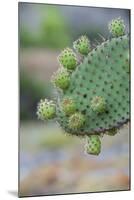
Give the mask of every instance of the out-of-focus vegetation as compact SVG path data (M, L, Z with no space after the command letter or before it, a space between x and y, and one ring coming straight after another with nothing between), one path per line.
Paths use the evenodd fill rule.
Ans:
M44 85L44 82L38 80L38 81L33 79L33 77L29 76L31 75L25 72L23 70L20 74L20 116L21 120L31 119L35 119L37 118L36 113L37 102L42 98L48 98L52 97L52 87L50 83L45 83Z
M45 47L56 48L62 48L69 44L70 41L69 26L67 23L66 19L64 17L60 12L58 8L50 7L48 7L47 10L47 16L44 15L44 18L42 19L41 26L41 32L40 30L41 38L41 44L45 46Z
M48 5L44 11L43 7L41 10L42 14L42 17L39 30L38 29L38 34L33 33L32 31L28 30L28 28L23 26L22 27L20 31L20 46L23 47L36 47L55 48L59 48L57 49L63 48L70 43L70 35L69 26L66 20L62 15L58 8L54 7L49 7ZM46 11L47 9L47 13Z
M28 30L29 29L25 26L23 26L20 31L20 47L33 47L38 45L39 44L38 39L38 38L35 34Z

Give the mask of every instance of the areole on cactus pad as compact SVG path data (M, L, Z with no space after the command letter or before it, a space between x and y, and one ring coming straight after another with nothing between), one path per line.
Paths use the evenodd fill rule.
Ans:
M52 101L45 100L43 102L47 101L47 107L43 108L46 104L40 103L39 102L37 114L40 119L45 119L55 118L63 129L70 135L74 135L88 138L86 146L86 150L88 154L99 155L101 148L101 140L100 136L103 134L111 135L115 135L121 126L129 121L129 102L130 104L129 93L130 64L129 57L129 35L125 31L124 21L119 18L109 23L109 31L112 36L111 39L103 40L101 44L92 49L90 40L85 35L76 40L73 45L77 53L81 54L84 57L81 63L77 59L78 56L69 48L63 50L58 59L61 65L57 73L52 77L52 81L57 88L58 95L54 108Z

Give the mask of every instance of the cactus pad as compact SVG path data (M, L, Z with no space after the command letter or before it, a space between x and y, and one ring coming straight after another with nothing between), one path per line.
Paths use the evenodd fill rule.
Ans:
M114 128L110 130L105 133L110 136L115 136L113 135L117 134L118 129L116 128Z
M129 40L127 34L125 36L114 38L103 43L95 49L92 50L84 60L76 69L71 75L69 88L65 92L63 96L65 97L68 96L72 97L77 103L77 111L85 115L86 120L84 128L80 129L74 133L71 130L68 125L68 119L61 110L58 113L58 120L61 125L67 132L78 135L80 134L85 135L90 135L90 134L103 132L110 129L114 127L120 127L124 123L128 121L129 117L129 73L124 69L128 67L127 55L129 52ZM94 112L91 107L91 100L96 96L101 96L105 100L106 104L106 108L105 112L101 113Z
M103 134L114 135L117 133L117 129L129 121L129 79L130 77L129 72L130 68L129 53L129 35L125 33L125 27L123 22L120 18L112 21L109 26L110 30L114 37L103 42L95 48L91 50L91 47L88 39L84 36L74 42L74 47L77 51L85 56L82 62L78 64L75 53L71 49L67 48L59 55L59 60L63 67L52 78L54 85L64 90L58 90L58 93L56 105L56 118L62 128L69 134L80 136L89 136L89 144L86 151L97 156L100 151L100 140L99 136ZM43 112L39 105L38 113Z

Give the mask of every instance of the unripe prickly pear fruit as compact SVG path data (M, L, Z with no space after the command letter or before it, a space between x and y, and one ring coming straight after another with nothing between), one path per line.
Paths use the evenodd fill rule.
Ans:
M94 99L91 100L91 109L96 112L99 113L103 113L105 111L106 107L106 103L104 98L100 96L96 96L92 98Z
M59 70L53 75L51 80L54 85L59 88L65 90L63 89L67 89L70 83L70 76L69 72L65 69L63 68L59 68Z
M101 143L100 139L98 135L92 135L88 137L87 144L85 146L85 150L88 154L97 155L100 153L101 149Z
M69 70L74 70L76 68L77 64L77 59L75 54L72 49L68 48L67 48L63 50L59 56L58 59L61 65L65 68Z
M73 43L73 46L76 51L83 55L87 55L89 52L91 48L89 39L85 36L81 36L80 38Z
M82 128L83 127L85 122L85 118L83 114L76 112L78 113L75 113L69 117L69 123L68 121L69 125L69 128L72 129L77 129L75 130Z
M105 133L106 135L113 136L116 134L117 134L118 129L117 128L113 128L111 129Z
M37 109L37 115L39 119L44 120L53 119L55 117L56 113L56 106L53 101L49 101L48 99L42 100L42 98L38 104Z
M109 30L112 34L112 35L116 37L124 35L125 31L125 28L124 21L119 18L112 20L109 24Z
M74 113L76 110L76 105L75 101L71 98L69 97L67 97L63 99L61 103L61 108L66 115L70 115Z

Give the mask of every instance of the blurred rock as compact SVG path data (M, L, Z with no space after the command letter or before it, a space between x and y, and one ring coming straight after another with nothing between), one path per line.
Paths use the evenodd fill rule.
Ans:
M129 177L129 125L123 127L116 136L112 137L108 136L103 140L104 146L100 155L98 156L94 156L88 155L83 153L83 143L85 142L78 139L75 143L75 137L69 146L69 144L64 146L59 144L59 148L53 149L46 145L48 149L39 148L40 138L42 138L42 134L46 134L47 139L47 134L52 133L56 134L57 128L51 124L45 126L45 133L44 130L44 126L35 123L27 126L23 124L23 128L21 134L23 137L23 142L25 145L27 140L27 146L22 145L21 150L24 154L25 151L29 153L29 163L23 162L23 157L21 157L21 167L29 168L29 166L34 165L24 177L21 169L20 171L22 176L20 184L20 193L22 196L39 195L57 194L70 193L91 192L104 191L124 190L128 190L130 186L129 183L130 182ZM59 138L56 139L60 140L60 134L58 134ZM32 141L34 138L34 144ZM28 134L29 138L27 139ZM49 143L51 142L49 139Z
M53 73L53 72L57 70L59 66L59 64L57 60L57 55L58 57L59 53L58 51L43 49L31 49L27 48L29 49L24 49L20 50L20 66L21 68L29 73L33 72L32 73L32 76L34 76L36 80L37 78L45 81L45 82L49 80L50 82L50 78Z

